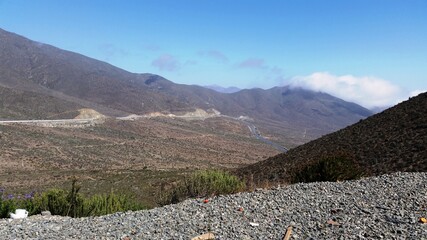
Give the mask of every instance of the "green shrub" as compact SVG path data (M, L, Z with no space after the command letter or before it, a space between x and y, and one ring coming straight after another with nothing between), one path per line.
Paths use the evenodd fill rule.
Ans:
M32 211L28 211L32 214L37 214L43 211L48 210L54 215L77 217L85 216L84 212L82 211L84 207L83 206L84 198L79 194L80 186L77 185L77 180L72 180L72 186L69 192L62 189L50 189L42 193L35 195L32 201L34 206Z
M95 195L90 198L86 199L85 204L85 211L92 216L97 216L109 214L117 212L122 212L132 210L138 210L146 208L142 204L138 203L132 196L126 195L119 195L112 192L108 193L110 194Z
M38 194L35 196L33 201L35 206L35 210L33 214L36 214L46 210L50 211L53 215L58 215L65 216L69 215L67 214L69 207L69 203L67 199L67 193L65 190L59 189L53 188L55 189L50 189L45 192Z
M8 218L10 212L14 212L17 207L16 206L15 201L14 201L11 199L0 199L0 218Z
M31 193L27 194L21 196L21 195L14 196L13 194L6 194L4 189L0 187L0 218L8 218L11 212L15 212L16 209L21 208L27 209L29 212L34 211L34 205L32 200L35 193Z
M363 176L363 172L351 156L343 154L331 155L333 156L324 157L319 160L310 162L309 164L302 167L295 171L292 178L292 183L305 182L337 181L357 179Z
M183 181L176 187L162 196L160 201L160 205L164 205L177 203L188 198L199 197L204 197L223 194L228 194L235 193L241 191L245 188L245 184L235 176L226 171L218 170L205 170L193 173L190 178L188 178Z
M7 197L3 196L4 191L0 191L0 218L8 218L10 213L15 211L18 208L25 208L29 213L29 215L39 214L43 211L49 210L54 215L77 217L96 216L114 213L121 211L137 210L146 209L143 205L139 203L132 197L128 195L119 195L112 192L108 194L99 195L95 195L89 198L86 198L79 193L81 187L77 184L77 180L73 180L71 188L68 192L61 189L51 189L41 193L28 195L27 193L24 197L15 198L11 195Z

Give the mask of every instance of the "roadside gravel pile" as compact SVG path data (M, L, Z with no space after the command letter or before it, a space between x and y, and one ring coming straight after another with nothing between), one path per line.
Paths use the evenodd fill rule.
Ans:
M269 190L259 190L252 193L243 193L212 198L206 203L201 199L188 200L179 204L144 211L120 213L99 217L74 219L66 217L50 216L34 216L21 220L0 219L0 239L189 239L210 231L214 234L216 239L282 239L288 227L293 226L291 239L427 239L427 225L419 222L420 217L427 217L427 173L395 173L361 180L336 183L330 182L292 185Z

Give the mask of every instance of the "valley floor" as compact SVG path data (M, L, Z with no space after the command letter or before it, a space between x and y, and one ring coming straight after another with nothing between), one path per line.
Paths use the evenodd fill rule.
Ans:
M82 187L82 192L89 195L93 193L107 193L111 191L122 191L136 195L138 199L149 207L156 206L157 195L164 189L170 187L189 173L199 169L222 168L230 169L254 163L280 153L277 149L256 139L246 125L234 119L222 118L212 118L200 120L160 118L146 118L130 121L107 119L101 124L79 128L46 127L22 125L0 125L0 186L14 194L44 190L51 187L70 188L72 178L77 177Z

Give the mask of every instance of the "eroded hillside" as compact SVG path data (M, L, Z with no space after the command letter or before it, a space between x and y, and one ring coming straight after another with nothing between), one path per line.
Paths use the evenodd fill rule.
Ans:
M237 171L243 176L253 178L256 183L268 182L272 183L289 182L296 171L323 158L336 155L345 155L353 160L362 168L365 175L375 175L400 171L427 171L427 93L423 93L382 112L336 132L332 133L291 150L287 153L278 155L261 162L243 168Z

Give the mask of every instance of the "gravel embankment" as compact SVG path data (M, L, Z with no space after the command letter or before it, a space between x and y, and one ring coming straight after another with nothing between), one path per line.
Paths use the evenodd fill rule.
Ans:
M188 200L179 204L143 211L112 214L107 216L76 219L54 216L48 217L34 216L21 220L0 219L0 239L188 239L207 232L209 228L215 235L216 239L282 239L288 226L293 225L292 239L427 239L427 224L418 223L419 217L427 217L427 173L396 173L396 174L338 183L323 183L299 184L273 189L212 198L207 204L200 199ZM334 224L326 223L331 219Z

